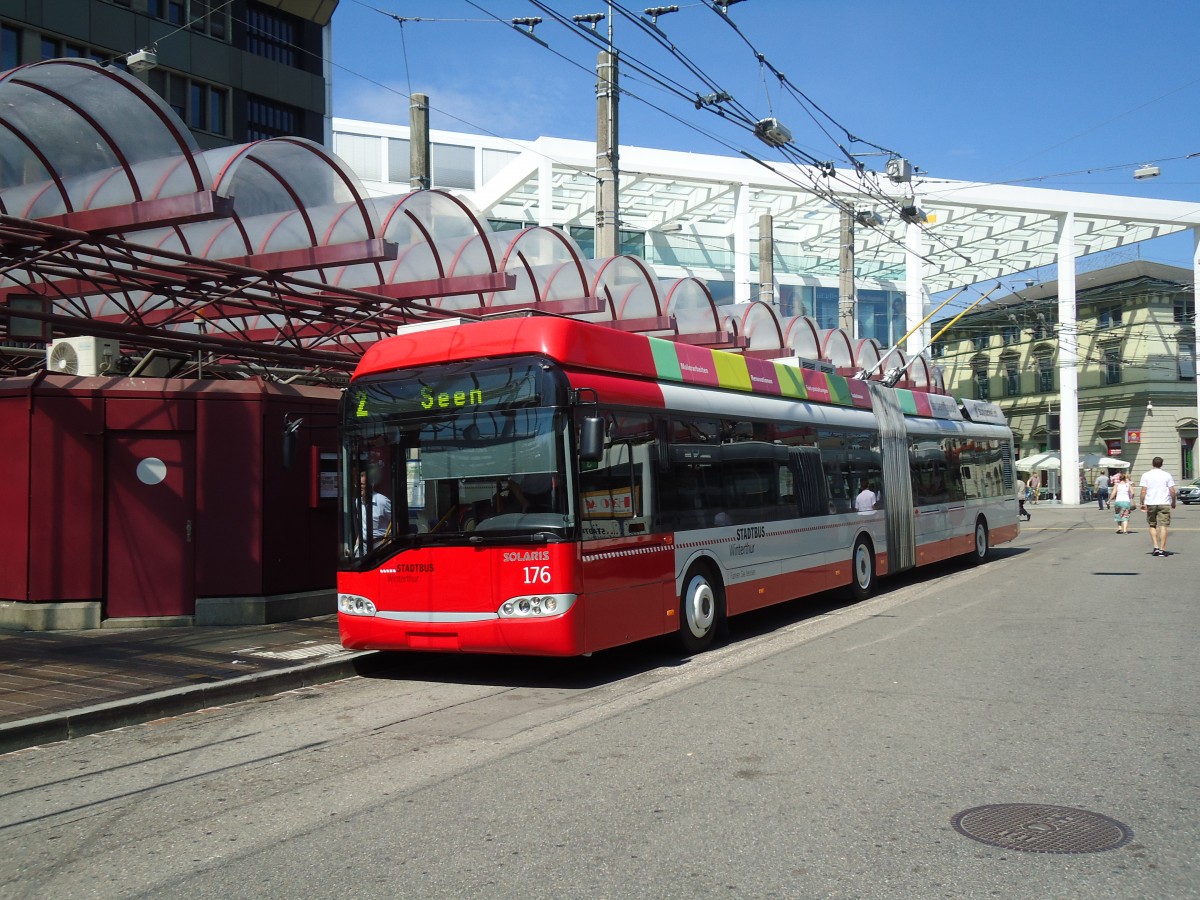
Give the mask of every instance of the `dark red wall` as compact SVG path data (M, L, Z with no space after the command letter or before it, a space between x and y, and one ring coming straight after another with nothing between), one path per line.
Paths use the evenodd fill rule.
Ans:
M336 582L336 507L333 500L315 501L314 447L336 451L335 415L338 392L332 389L287 387L255 381L188 382L153 379L72 378L46 375L30 379L8 379L0 390L0 549L0 599L27 601L105 600L106 437L121 433L171 434L194 433L195 471L186 483L194 486L195 525L193 531L195 597L256 596L326 589ZM282 435L285 416L304 415L296 466L285 472L282 466ZM174 615L194 613L194 598Z

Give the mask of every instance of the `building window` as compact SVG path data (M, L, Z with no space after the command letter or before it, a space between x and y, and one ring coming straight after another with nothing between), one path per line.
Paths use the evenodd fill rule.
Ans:
M364 180L377 181L381 180L381 153L380 138L375 136L339 133L335 135L334 149L337 156L343 160L356 175Z
M1195 306L1194 299L1190 298L1176 298L1173 304L1173 321L1178 324L1185 325L1190 325L1195 324Z
M976 351L982 351L987 349L989 343L990 335L984 334L977 334L972 337L972 348Z
M1097 321L1097 325L1101 329L1120 327L1122 323L1122 311L1120 307L1114 307L1100 311Z
M229 93L228 89L191 79L159 68L149 71L148 80L149 87L162 97L172 109L191 129L229 137Z
M0 71L6 71L20 64L20 31L6 26L0 26Z
M1017 359L1007 359L1004 363L1005 376L1004 380L1005 396L1010 397L1014 397L1019 395L1019 367Z
M813 316L817 323L819 328L837 328L839 323L839 289L835 287L816 287L814 291L814 305Z
M430 147L433 184L439 187L475 190L475 147L434 143Z
M1002 336L1003 344L1007 346L1020 343L1020 330L1018 325L1007 325L1002 330Z
M990 399L990 392L988 375L986 369L976 369L973 373L973 378L975 391L975 399L985 401Z
M484 148L482 152L482 176L484 184L499 173L505 166L519 155L516 151L504 151Z
M179 27L187 26L192 30L222 41L227 40L230 33L230 4L221 0L147 0L147 11L149 15Z
M300 111L291 106L251 95L247 97L246 109L247 119L247 140L251 141L281 136L293 135L297 133L297 126L301 119Z
M185 0L148 0L148 13L157 18L164 20L173 25L182 26L185 20Z
M409 184L411 177L411 154L410 143L408 139L387 138L388 169L387 180L394 183Z
M645 259L645 232L620 229L618 237L619 244L618 249L618 255L633 256ZM592 258L594 254L595 238L594 228L586 226L569 226L569 235L579 246L583 252L585 258ZM716 301L716 290L722 290L713 286L721 282L712 282L708 285Z
M1178 371L1180 380L1191 381L1196 378L1196 364L1194 336L1190 334L1182 336L1179 344L1178 359Z
M1052 392L1055 390L1054 383L1054 372L1052 360L1048 357L1042 357L1037 360L1038 391L1044 393Z
M938 359L943 358L946 354L946 345L944 341L940 340L930 344L930 355L931 359Z
M247 27L246 48L252 54L292 67L296 67L296 49L298 41L298 23L295 17L257 4L249 4L246 13L246 23Z
M1119 347L1110 347L1103 351L1105 377L1105 385L1115 385L1121 383L1121 357Z

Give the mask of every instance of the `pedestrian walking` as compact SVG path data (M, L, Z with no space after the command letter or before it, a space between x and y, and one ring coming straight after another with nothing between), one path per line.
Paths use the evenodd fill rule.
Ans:
M1096 479L1095 486L1098 505L1100 510L1104 510L1110 507L1110 480L1107 473L1102 472Z
M1030 475L1028 486L1029 488L1029 501L1035 505L1038 503L1038 497L1040 486L1040 478L1039 473L1035 472Z
M1176 507L1176 487L1172 476L1162 468L1163 460L1160 456L1152 459L1152 468L1143 475L1140 481L1140 508L1146 512L1153 548L1153 557L1164 557L1169 555L1166 548L1172 510Z
M1132 485L1128 477L1117 473L1112 480L1112 504L1117 534L1128 534L1129 520L1133 504L1133 498Z
M1026 508L1026 501L1028 492L1028 488L1024 480L1018 479L1016 483L1016 494L1018 502L1018 519L1023 518L1027 521L1031 520L1031 515Z

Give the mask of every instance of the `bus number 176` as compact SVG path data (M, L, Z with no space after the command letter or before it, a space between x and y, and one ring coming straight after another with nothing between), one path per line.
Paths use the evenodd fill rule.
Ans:
M525 579L524 584L549 584L551 580L550 567L546 566L524 566Z

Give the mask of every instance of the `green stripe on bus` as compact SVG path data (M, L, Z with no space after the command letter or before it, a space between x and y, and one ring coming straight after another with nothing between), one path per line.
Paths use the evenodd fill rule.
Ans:
M682 372L674 343L656 338L650 338L653 361L656 369L656 373L659 378L678 382L682 382Z
M841 405L853 405L853 399L849 389L849 385L844 377L836 375L827 374L826 378L829 386L831 402Z
M899 402L900 407L903 413L915 416L918 412L914 396L912 392L904 389L895 389L895 393Z
M799 399L808 399L808 393L801 372L803 371L797 367L778 363L773 363L782 396Z

